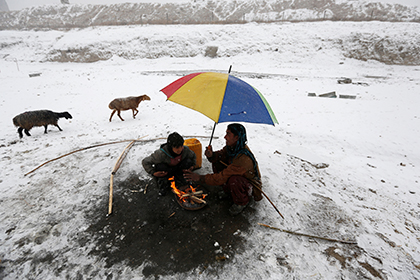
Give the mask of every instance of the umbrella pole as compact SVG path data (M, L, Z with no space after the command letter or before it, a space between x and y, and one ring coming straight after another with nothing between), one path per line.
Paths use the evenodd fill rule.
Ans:
M215 124L214 124L212 132L209 143L209 146L211 146L212 139L214 134L215 128L217 123L215 121ZM231 73L232 65L230 65L228 72L229 73Z
M209 143L209 146L211 146L211 144L213 137L215 129L217 123L215 121L213 128Z

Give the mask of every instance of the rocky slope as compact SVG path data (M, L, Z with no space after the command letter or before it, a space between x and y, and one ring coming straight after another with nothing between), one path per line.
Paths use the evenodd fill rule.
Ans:
M112 25L151 24L208 24L260 22L297 21L317 21L321 20L348 21L368 21L372 20L385 21L403 21L420 22L420 9L415 7L408 7L396 4L371 3L363 1L353 1L344 3L334 0L270 0L266 1L254 0L249 1L239 0L191 0L191 2L179 4L169 3L162 4L152 3L129 3L109 5L49 5L25 9L18 11L0 12L0 30L13 29L52 28L52 29Z

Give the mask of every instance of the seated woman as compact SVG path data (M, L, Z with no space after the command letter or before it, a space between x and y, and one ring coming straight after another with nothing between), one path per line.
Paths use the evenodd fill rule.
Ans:
M262 199L261 186L262 188L261 176L258 164L253 154L247 145L247 136L245 127L238 123L228 124L225 137L226 146L218 151L213 151L211 145L206 148L205 154L208 160L212 163L213 173L211 174L201 175L188 171L183 175L187 180L193 182L204 183L210 185L222 186L225 194L231 196L233 200L233 204L229 210L230 214L235 215L240 214L250 201L251 196L256 202Z

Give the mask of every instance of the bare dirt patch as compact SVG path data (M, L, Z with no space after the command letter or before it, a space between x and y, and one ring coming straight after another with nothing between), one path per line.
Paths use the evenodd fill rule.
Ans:
M180 207L172 193L162 197L158 195L157 187L154 180L141 180L134 173L123 182L116 182L116 190L114 194L113 214L107 217L102 209L89 216L91 223L86 235L79 241L82 245L87 242L94 242L97 246L89 253L104 258L108 268L119 262L134 268L144 265L143 274L148 277L184 272L196 269L200 272L206 269L208 273L223 265L233 258L235 253L243 249L245 240L240 233L246 231L249 227L248 215L255 211L252 206L245 209L244 213L235 217L229 215L228 210L232 202L228 200L219 200L217 196L218 189L214 187L202 187L205 192L209 194L206 200L209 204L202 209L194 211L189 211Z

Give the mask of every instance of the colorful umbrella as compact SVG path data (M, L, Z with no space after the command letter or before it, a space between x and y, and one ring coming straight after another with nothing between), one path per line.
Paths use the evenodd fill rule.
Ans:
M167 97L171 101L200 112L214 121L215 124L223 122L243 122L269 124L273 125L278 122L271 108L266 100L258 90L242 80L229 74L212 72L201 72L189 74L173 82L161 90Z

